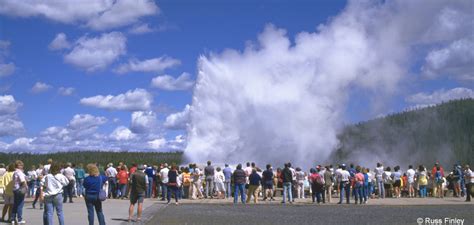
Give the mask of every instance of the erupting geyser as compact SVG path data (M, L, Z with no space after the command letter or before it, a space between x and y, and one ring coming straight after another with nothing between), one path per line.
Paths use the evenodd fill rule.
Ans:
M247 46L244 51L226 50L222 53L200 56L198 64L198 73L190 115L191 122L188 128L188 142L185 154L186 160L201 163L210 160L215 162L242 163L250 161L279 164L289 161L297 165L306 167L325 160L338 144L337 133L343 123L343 117L346 112L346 104L352 90L363 90L378 96L391 95L396 89L398 81L409 69L410 45L417 44L422 37L437 28L436 18L423 18L415 24L409 19L430 10L441 11L444 6L416 7L416 3L356 1L350 3L343 12L325 25L320 25L314 33L302 32L296 35L293 42L287 35L285 30L268 25L258 37L258 42ZM434 12L426 15L439 15Z

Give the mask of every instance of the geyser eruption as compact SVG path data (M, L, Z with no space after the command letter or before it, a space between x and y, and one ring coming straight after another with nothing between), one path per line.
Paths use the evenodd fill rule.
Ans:
M399 11L400 5L390 3L374 4L369 1L362 3L358 1L350 3L344 11L325 26L320 25L315 33L302 32L296 35L293 43L284 30L268 24L258 38L258 43L248 45L244 51L226 50L219 54L212 54L200 57L198 64L198 77L194 92L192 107L190 113L191 124L188 128L188 142L185 154L187 160L200 163L210 160L217 162L239 163L254 161L260 164L267 163L281 164L289 161L297 165L306 167L325 160L338 143L336 136L342 124L348 98L352 90L367 90L378 95L389 94L395 90L399 80L406 72L409 48L414 36L419 37L419 25L413 25L414 35L403 34L409 23L405 14L418 15L417 7ZM442 8L430 5L429 10L438 10Z

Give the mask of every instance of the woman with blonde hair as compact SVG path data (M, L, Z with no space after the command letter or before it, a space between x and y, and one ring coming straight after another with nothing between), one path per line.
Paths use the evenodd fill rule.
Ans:
M15 160L15 171L13 175L13 179L14 185L13 187L14 201L12 212L12 221L14 221L20 224L26 223L27 222L23 220L23 208L25 196L27 194L28 190L28 186L25 173L23 171L24 165L22 161L21 160L17 160L16 162Z
M107 180L107 177L103 175L100 175L98 167L94 164L87 165L87 169L89 176L84 179L85 196L85 200L87 208L88 214L88 219L89 225L94 225L94 208L96 212L98 219L100 225L105 225L105 218L103 212L102 206L102 202L99 198L99 194L103 187L103 186Z
M43 216L43 225L53 225L53 213L55 208L58 218L59 224L62 225L64 224L63 203L63 188L67 186L69 182L68 178L61 173L61 165L55 162L51 164L49 174L45 175L41 181L41 185L43 186L44 199L45 205Z

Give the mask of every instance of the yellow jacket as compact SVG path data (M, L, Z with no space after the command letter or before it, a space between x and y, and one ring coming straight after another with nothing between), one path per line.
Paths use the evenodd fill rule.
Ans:
M4 194L8 196L13 196L13 188L14 184L13 179L13 173L15 172L7 172L3 175L2 180L2 184L5 188Z

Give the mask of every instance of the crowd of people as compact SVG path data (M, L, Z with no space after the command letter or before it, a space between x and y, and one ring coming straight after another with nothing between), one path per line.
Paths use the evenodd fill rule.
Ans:
M26 170L22 161L18 160L6 166L0 163L0 191L3 195L4 203L1 220L19 224L26 223L23 218L23 207L25 198L32 198L33 209L38 204L43 211L43 224L52 224L55 210L60 224L64 224L63 204L73 203L74 199L83 198L87 209L89 224L94 224L95 213L100 225L106 224L101 202L109 198L118 199L126 199L130 201L129 214L129 221L141 219L144 198L158 198L170 204L172 197L177 206L181 199L218 199L231 198L236 205L239 200L244 204L262 201L275 201L277 194L282 196L282 204L291 204L297 199L304 199L310 196L313 203L323 204L338 199L337 204L348 203L365 204L372 198L397 198L432 197L443 198L448 195L460 198L464 196L470 202L474 187L474 174L468 165L454 165L452 171L447 174L439 163L435 163L432 169L428 170L422 164L415 168L410 164L405 172L400 166L390 167L377 163L374 169L360 166L340 164L336 168L331 165L324 166L319 165L306 171L298 167L294 168L291 163L286 163L283 167L274 169L269 163L262 169L255 164L248 162L244 168L240 163L233 169L227 163L222 167L212 165L210 161L201 167L194 163L184 166L164 163L159 165L131 164L130 168L122 162L115 166L111 163L104 167L96 163L89 164L84 168L83 164L61 163L49 159L45 165L32 166ZM138 212L134 220L135 205Z

